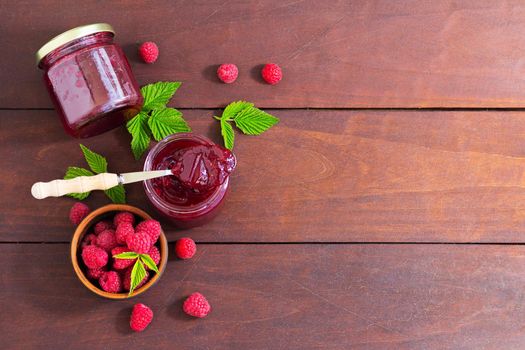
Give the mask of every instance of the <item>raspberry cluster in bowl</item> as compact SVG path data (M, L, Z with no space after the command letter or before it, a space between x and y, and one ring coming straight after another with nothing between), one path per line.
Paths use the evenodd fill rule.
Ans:
M109 205L98 209L86 216L88 209L83 203L77 203L72 209L70 219L74 218L76 208L85 212L77 216L83 220L70 220L79 224L72 240L72 260L74 268L79 278L87 288L102 296L115 299L120 299L139 294L147 289L159 278L165 267L167 260L167 243L160 224L138 208L125 205ZM132 293L128 293L133 287L131 281L132 271L137 262L145 267L145 277L133 288ZM115 256L129 252L134 258L116 258ZM143 263L144 257L149 255L151 268ZM151 270L154 262L159 272L158 274ZM137 256L141 256L140 260Z

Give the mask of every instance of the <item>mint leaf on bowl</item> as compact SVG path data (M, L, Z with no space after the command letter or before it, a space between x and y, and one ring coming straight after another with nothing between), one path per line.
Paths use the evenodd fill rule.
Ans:
M149 269L154 271L157 273L159 272L157 266L151 257L147 254L140 254L140 259Z
M146 271L144 266L140 259L137 259L134 265L131 274L130 287L129 294L127 295L131 295L136 287L143 281L146 276Z

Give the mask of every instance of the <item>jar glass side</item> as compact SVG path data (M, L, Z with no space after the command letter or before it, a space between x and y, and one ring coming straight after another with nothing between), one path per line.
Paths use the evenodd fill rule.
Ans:
M229 187L229 178L227 178L224 183L219 186L204 200L196 205L186 206L174 204L166 201L157 194L154 188L152 180L144 181L144 189L148 198L158 212L178 226L184 228L198 226L207 223L216 216L223 202ZM150 150L144 164L144 171L153 170L156 157L164 148L175 142L183 140L197 140L213 146L212 141L203 136L190 133L177 133L169 136L162 140Z
M113 43L113 34L108 32L102 32L89 35L75 40L56 49L42 59L39 66L44 70L44 82L65 129L71 135L77 137L88 137L96 135L121 125L139 112L143 102L142 95L124 53L120 47Z

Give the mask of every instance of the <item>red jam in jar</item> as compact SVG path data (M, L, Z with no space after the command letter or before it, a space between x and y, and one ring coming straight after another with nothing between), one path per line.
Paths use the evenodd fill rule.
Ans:
M72 136L80 138L94 136L121 125L138 113L142 107L143 99L136 81L124 53L120 47L113 42L114 32L111 25L100 23L75 28L61 34L44 45L37 53L38 66L44 71L44 80L51 98L60 117L65 130Z
M180 227L190 227L200 225L207 222L216 215L227 191L229 183L229 176L236 166L236 159L232 152L214 143L205 137L190 133L181 133L171 135L159 142L148 154L144 167L144 171L171 169L174 175L145 181L144 184L146 193L149 199L158 211L170 219Z

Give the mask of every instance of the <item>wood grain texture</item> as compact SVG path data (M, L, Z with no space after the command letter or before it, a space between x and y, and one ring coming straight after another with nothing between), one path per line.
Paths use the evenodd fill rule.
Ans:
M117 31L117 40L126 50L140 84L162 80L176 80L185 82L173 102L174 107L222 107L233 100L246 99L267 107L525 107L525 68L522 49L525 45L525 4L520 0L504 1L392 1L388 0L366 1L230 1L216 0L194 1L114 1L102 4L98 1L66 2L57 0L23 1L2 1L0 29L3 50L0 80L4 83L0 101L0 108L38 108L51 106L34 61L34 52L56 34L82 24L105 21L111 23ZM152 66L139 63L136 52L137 44L149 40L158 42L161 52L159 61ZM270 61L278 63L284 68L284 79L279 85L271 87L263 84L259 76L261 65ZM218 65L227 62L236 63L240 69L239 81L227 87L216 80L215 71Z
M152 289L134 300L111 301L97 297L84 288L75 277L67 257L68 244L2 244L0 248L0 262L3 267L0 306L5 317L0 318L0 340L4 348L27 348L123 349L148 347L178 349L426 349L498 349L504 344L505 349L521 349L525 346L523 305L525 276L525 247L518 246L364 245L201 245L195 258L189 261L170 260L164 275ZM207 296L212 306L212 313L205 320L190 319L181 312L181 301L195 290ZM141 334L132 334L128 326L131 307L136 302L146 303L154 310L155 317L149 328Z
M255 137L238 135L234 150L239 160L239 167L232 176L232 187L222 212L211 224L182 232L163 222L169 241L189 234L198 241L221 242L301 242L313 241L334 242L525 242L525 191L523 178L525 170L525 112L467 112L275 110L274 114L281 118L281 123L263 135ZM0 214L0 241L69 241L73 230L66 217L73 200L65 198L53 198L39 201L31 198L29 192L32 182L60 178L68 165L85 166L77 140L64 135L54 111L1 111L0 115L2 148L0 156L0 202L3 208ZM127 132L123 128L81 142L108 157L110 171L124 172L142 169L142 163L132 160ZM219 124L210 117L220 111L203 110L183 110L195 132L205 134L220 142ZM127 185L128 202L156 215L145 196L141 184ZM108 202L103 193L96 193L86 202L94 208Z

